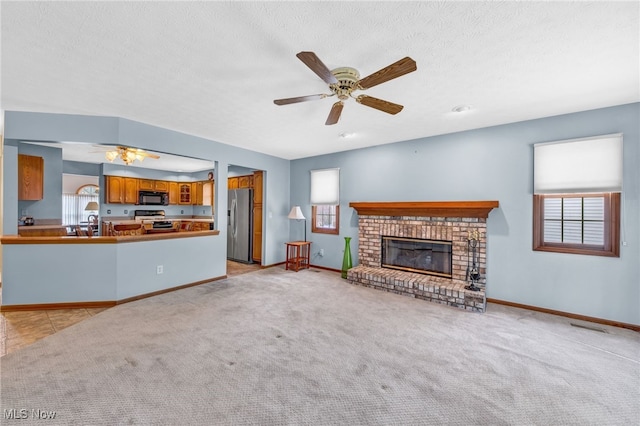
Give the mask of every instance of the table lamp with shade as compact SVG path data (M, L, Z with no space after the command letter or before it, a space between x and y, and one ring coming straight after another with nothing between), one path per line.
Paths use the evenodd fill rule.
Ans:
M305 220L304 229L304 241L306 242L306 219L303 214L299 206L293 206L288 216L289 219L301 220Z
M89 214L88 219L87 219L89 223L97 224L98 222L98 215L93 213L93 212L97 212L99 210L99 206L97 202L95 201L89 201L84 210L87 211L91 212L92 214Z

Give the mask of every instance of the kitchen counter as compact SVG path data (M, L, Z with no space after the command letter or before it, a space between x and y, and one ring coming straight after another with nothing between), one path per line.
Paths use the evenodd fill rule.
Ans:
M108 244L127 243L141 241L149 241L163 239L176 239L219 235L220 230L184 232L171 232L171 230L164 229L157 233L149 234L125 236L96 236L92 237L62 236L38 236L28 237L7 235L0 238L0 243L4 245L23 245L27 244L32 245L71 244Z

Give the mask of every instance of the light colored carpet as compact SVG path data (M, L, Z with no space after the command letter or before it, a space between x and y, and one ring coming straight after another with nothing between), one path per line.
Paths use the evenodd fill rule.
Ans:
M490 304L486 313L477 314L349 284L336 273L313 270L294 272L271 268L118 306L0 359L2 424L150 424L361 425L520 424L631 425L640 423L640 340L638 332L592 324L605 333L571 326L569 319ZM45 422L31 417L31 410L56 411L56 418ZM25 409L29 418L17 422L6 418L8 411Z

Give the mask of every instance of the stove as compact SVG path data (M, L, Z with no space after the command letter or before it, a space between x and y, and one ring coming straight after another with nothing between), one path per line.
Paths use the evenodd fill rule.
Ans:
M147 223L154 221L165 221L165 210L134 210L134 220L148 221Z
M165 220L165 210L134 210L134 220L138 221L142 221L142 223L151 223L154 229L165 229L172 228L173 224L171 220Z

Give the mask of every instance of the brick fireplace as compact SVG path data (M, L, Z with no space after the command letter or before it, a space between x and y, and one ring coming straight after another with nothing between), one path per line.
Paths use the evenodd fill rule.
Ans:
M498 201L464 201L460 202L353 202L349 204L359 213L359 246L358 253L359 265L349 270L347 278L350 283L365 286L477 312L484 312L486 307L486 220L490 211L498 206ZM420 240L440 242L451 246L451 274L445 277L425 271L419 273L382 266L382 237L393 237L406 240ZM471 236L476 236L478 242L476 247L478 268L481 278L476 284L481 289L475 292L464 288L469 285L468 272L471 263L468 254L468 241Z

